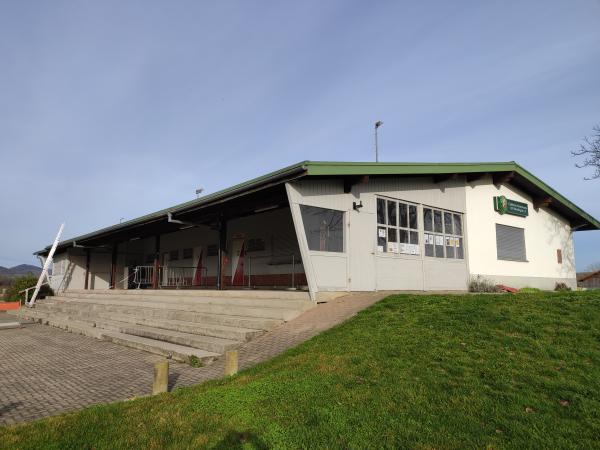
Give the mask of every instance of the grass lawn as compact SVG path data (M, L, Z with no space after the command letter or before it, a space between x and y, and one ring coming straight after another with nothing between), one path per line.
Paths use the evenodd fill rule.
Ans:
M0 448L92 448L96 449L165 448L401 448L599 448L600 442L600 293L579 293L441 296L403 295L389 297L337 327L273 359L229 379L178 390L174 393L97 407L20 426L0 428Z

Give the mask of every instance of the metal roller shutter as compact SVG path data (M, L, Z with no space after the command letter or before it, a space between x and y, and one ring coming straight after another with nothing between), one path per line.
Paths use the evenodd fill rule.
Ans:
M496 224L497 256L498 260L522 261L526 261L526 250L525 243L524 230L525 229L498 224Z

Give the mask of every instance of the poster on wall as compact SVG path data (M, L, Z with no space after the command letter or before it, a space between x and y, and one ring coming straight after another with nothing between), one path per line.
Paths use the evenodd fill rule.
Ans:
M384 228L379 228L378 231L378 237L385 238L386 236L386 229Z
M388 242L388 252L398 253L398 243L394 242Z

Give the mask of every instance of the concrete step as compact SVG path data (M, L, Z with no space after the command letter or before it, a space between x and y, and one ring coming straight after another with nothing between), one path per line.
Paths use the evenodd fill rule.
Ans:
M136 307L140 309L147 308L180 310L192 312L203 312L213 314L222 314L239 316L278 319L289 321L301 314L303 311L293 308L275 307L257 306L248 306L194 303L190 304L182 304L170 302L160 302L148 301L140 302L123 300L103 299L86 299L70 298L62 300L51 299L47 302L39 302L40 306L59 303L72 305L76 304L83 308L98 308L109 306L123 306Z
M142 302L176 303L179 304L213 304L243 306L258 307L292 308L304 311L315 305L307 299L256 298L236 297L190 296L186 295L172 296L165 292L159 291L159 294L149 295L128 295L123 293L105 294L95 293L92 291L88 293L74 293L66 292L54 297L48 297L49 300L81 299L102 300L119 300Z
M210 336L187 333L142 325L132 324L124 322L101 320L95 320L94 323L97 328L124 333L129 335L138 336L200 349L221 354L238 346L238 341Z
M169 356L176 360L188 362L192 356L196 357L205 363L211 362L215 358L219 356L219 353L205 350L188 346L120 332L96 327L88 322L83 322L56 317L42 313L33 311L29 311L25 316L29 318L36 319L41 323L66 330L75 333L113 342L122 345L138 349L165 356Z
M194 348L188 347L181 345L158 341L152 339L115 332L106 332L103 339L122 345L169 357L175 360L186 362L190 362L190 357L195 357L204 363L209 363L221 355L216 353Z
M99 313L94 316L96 320L102 320L122 322L137 325L143 325L168 330L200 335L234 340L240 342L244 342L261 335L265 332L260 329L252 329L248 328L213 324L208 324L178 320L145 318L127 314L119 314Z
M120 294L136 296L137 295L145 296L158 295L156 296L166 295L174 297L179 296L211 297L228 298L241 298L256 299L260 298L285 299L310 300L308 292L301 290L263 290L245 289L225 290L191 289L134 289L96 290L70 289L63 294L79 294L92 293L104 295Z
M44 301L36 304L35 310L69 314L81 317L93 317L99 314L107 314L128 315L142 319L175 320L210 325L218 325L259 330L270 330L284 321L280 319L240 316L225 314L216 314L188 311L184 309L164 309L133 306L107 305L99 305L94 308L82 307L78 303L64 302L48 302Z
M85 323L93 327L170 342L215 352L222 353L237 346L240 342L244 342L263 333L264 331L216 325L209 326L181 321L157 320L141 320L132 316L123 315L119 316L92 316L84 317L55 312L34 310L30 310L23 313L23 318L30 318L45 324L52 319L67 323L70 322Z

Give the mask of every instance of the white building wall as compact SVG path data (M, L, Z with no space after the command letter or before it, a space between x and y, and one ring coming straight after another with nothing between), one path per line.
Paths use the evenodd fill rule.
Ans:
M344 252L339 253L312 251L307 248L305 239L300 239L308 261L305 260L307 275L315 281L314 291L343 290L359 291L382 290L466 290L468 285L467 260L449 260L425 257L421 204L461 213L465 212L465 182L457 180L437 184L429 177L408 178L391 177L386 178L371 178L368 182L354 185L350 193L344 193L343 180L302 180L288 184L289 199L298 222L297 231L304 234L299 205L306 205L345 211ZM420 255L412 255L381 253L377 252L377 233L376 200L378 196L415 203L418 207L420 238ZM353 202L362 203L362 208L354 211Z
M468 243L471 250L468 255L471 276L481 275L497 282L519 288L527 286L553 290L556 282L565 282L572 287L576 287L576 274L573 242L570 224L566 220L547 208L534 209L531 197L510 185L503 185L498 188L492 183L491 177L487 177L466 187ZM496 223L524 229L527 262L506 261L497 259L496 236ZM493 197L502 195L509 199L519 201L528 204L529 217L520 217L507 214L502 215L495 211L493 205ZM559 264L557 258L557 248L562 251L563 263Z
M85 273L85 257L80 251L76 251L70 249L66 251L55 255L52 273L50 280L50 287L57 293L69 289L76 289L84 287Z

